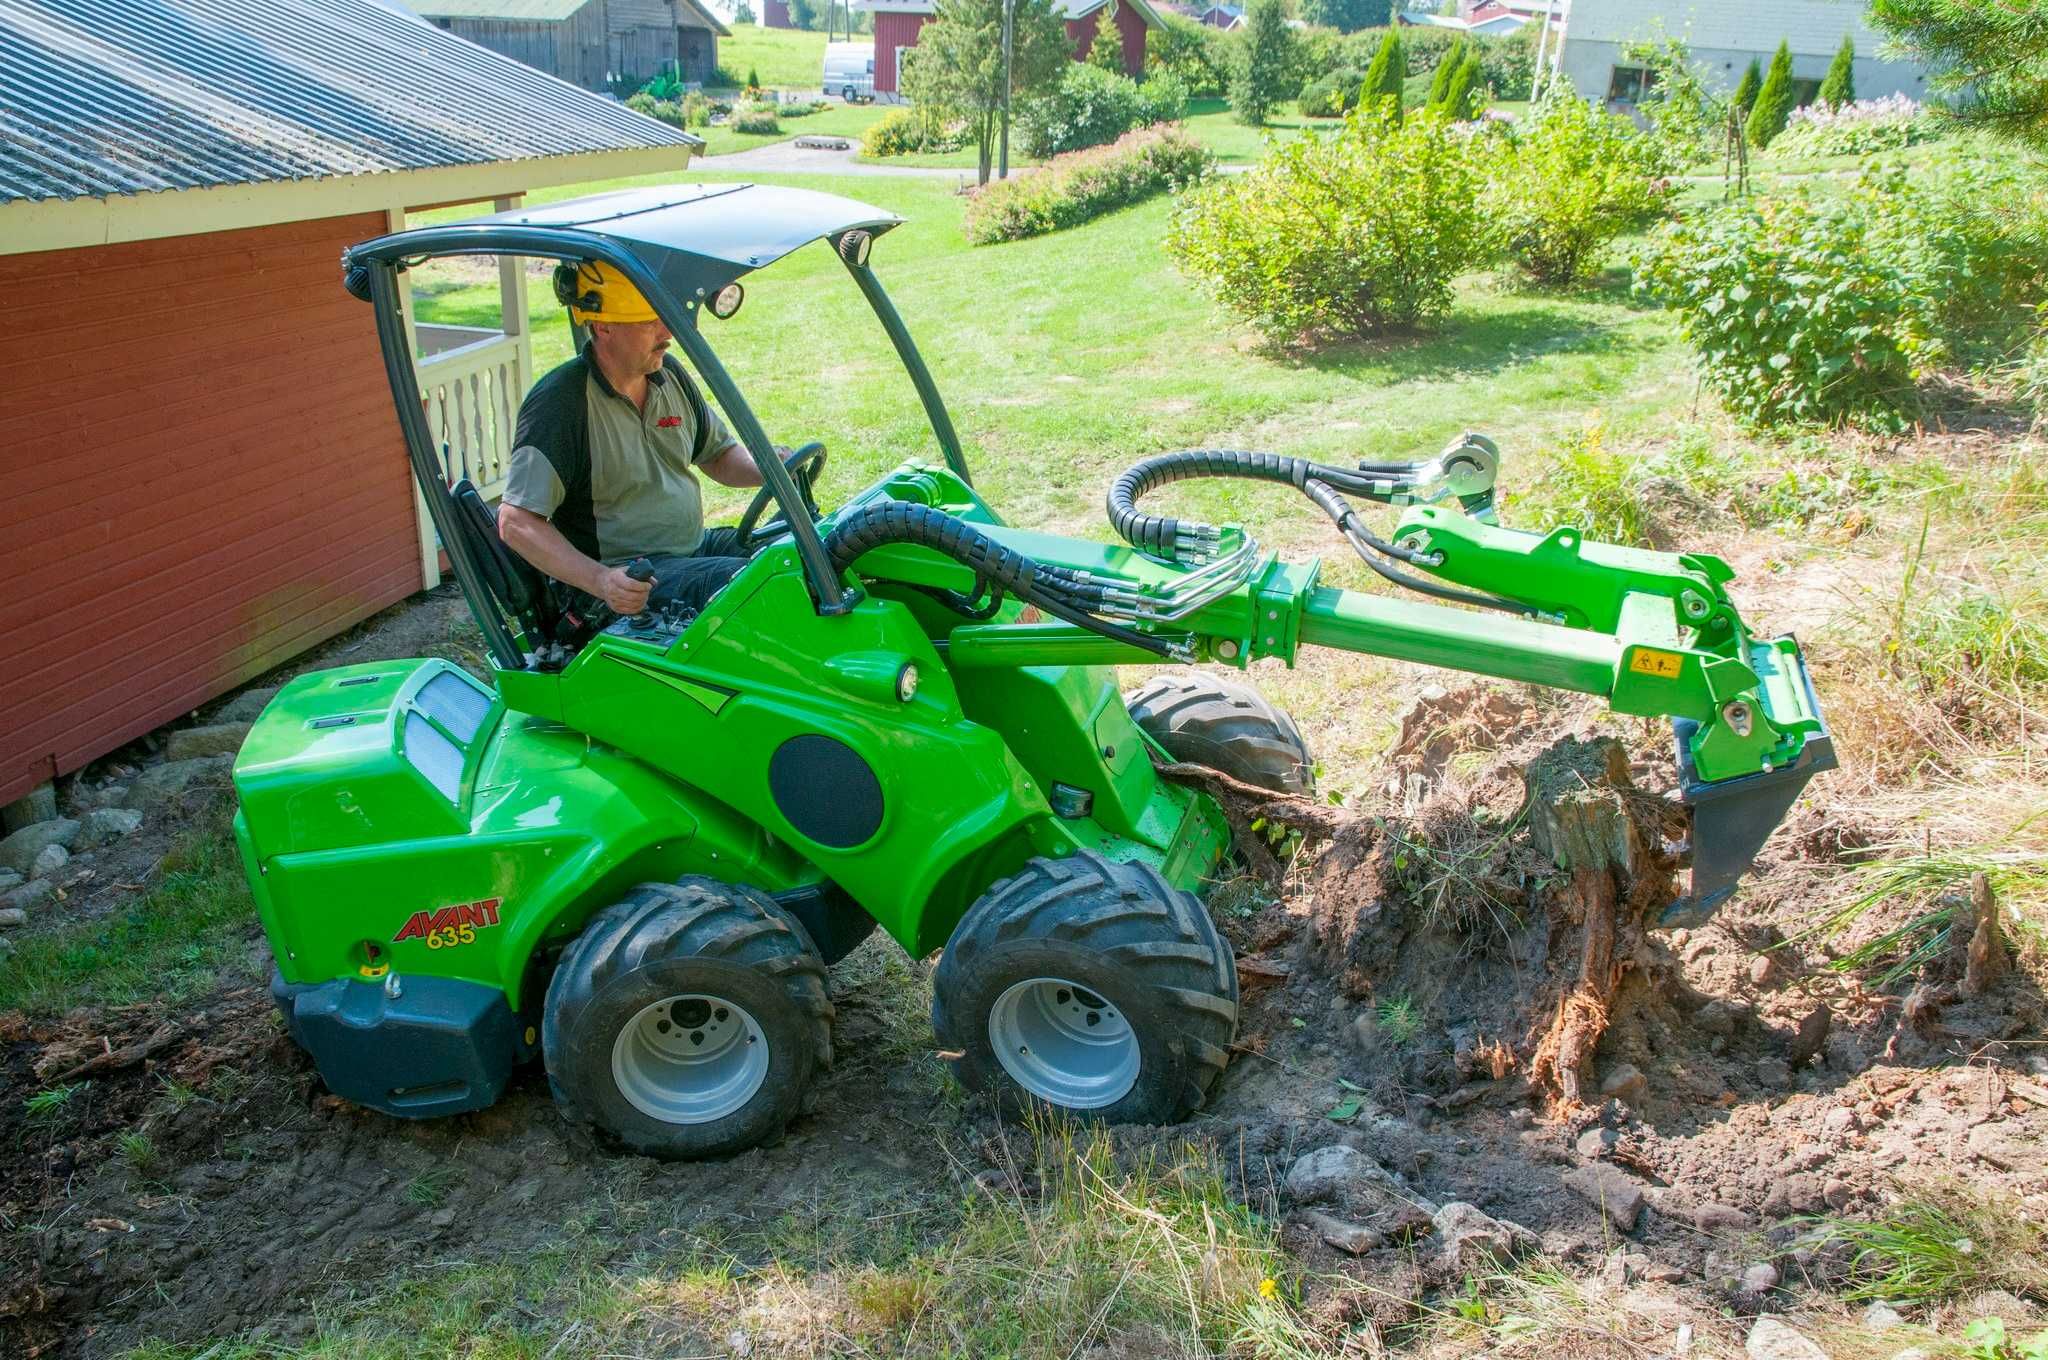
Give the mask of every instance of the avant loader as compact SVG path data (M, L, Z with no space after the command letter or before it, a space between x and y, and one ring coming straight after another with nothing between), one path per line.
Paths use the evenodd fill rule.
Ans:
M345 286L371 304L416 478L490 653L488 681L441 660L381 661L299 676L271 701L237 759L238 839L278 968L272 986L293 1035L337 1094L397 1116L438 1116L491 1104L518 1063L540 1056L563 1112L633 1149L671 1158L723 1154L775 1137L832 1051L825 969L879 926L913 957L940 951L932 1020L966 1086L1111 1121L1173 1122L1201 1104L1225 1065L1239 1015L1236 968L1196 892L1231 852L1227 820L1207 794L1161 780L1154 761L1193 761L1274 790L1307 791L1311 761L1293 724L1232 673L1312 647L1336 648L1603 696L1615 712L1671 719L1680 787L1691 817L1691 888L1666 923L1698 921L1724 899L1811 775L1834 764L1828 734L1795 641L1754 636L1730 602L1723 561L1593 543L1568 525L1533 534L1494 523L1495 445L1470 434L1427 462L1333 465L1265 453L1206 450L1151 455L1118 476L1107 497L1114 542L1093 542L1013 528L978 494L934 382L869 262L896 217L841 197L780 187L687 184L633 190L387 235L346 252ZM766 485L740 522L749 562L702 611L580 618L500 540L476 487L448 483L423 417L400 292L418 262L458 255L524 256L617 269L652 302L692 371L762 467ZM743 276L815 241L834 252L879 318L929 417L932 445L823 512L814 496L827 455L815 442L780 458L701 324L737 310ZM1242 528L1151 515L1139 503L1157 487L1205 476L1282 482L1328 516L1390 589L1363 593L1321 585L1317 562L1282 562ZM1125 697L1117 665L1201 665L1170 671ZM1400 510L1383 537L1359 508Z

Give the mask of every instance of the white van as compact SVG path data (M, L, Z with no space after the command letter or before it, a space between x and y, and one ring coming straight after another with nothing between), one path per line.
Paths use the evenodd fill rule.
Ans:
M874 74L874 48L872 42L831 42L826 45L823 70L823 88L827 94L837 94L848 102L872 102L875 97Z

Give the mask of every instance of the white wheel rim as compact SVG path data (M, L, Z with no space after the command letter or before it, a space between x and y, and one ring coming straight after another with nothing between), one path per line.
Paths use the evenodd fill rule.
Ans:
M988 1030L991 1045L1003 1069L1028 1092L1056 1105L1072 1109L1098 1109L1117 1103L1135 1086L1141 1064L1137 1036L1121 1012L1103 997L1063 978L1036 978L1018 982L1004 991L989 1013Z
M743 1108L758 1092L766 1079L770 1055L764 1032L748 1011L729 1001L705 994L680 994L647 1005L619 1031L612 1052L612 1076L622 1096L641 1113L665 1123L689 1125L713 1122Z

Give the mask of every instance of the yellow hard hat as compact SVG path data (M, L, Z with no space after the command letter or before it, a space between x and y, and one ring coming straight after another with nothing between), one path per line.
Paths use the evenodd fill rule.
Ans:
M634 286L611 268L594 262L560 264L554 272L554 288L558 300L570 309L573 319L578 322L642 323L658 319L654 309Z

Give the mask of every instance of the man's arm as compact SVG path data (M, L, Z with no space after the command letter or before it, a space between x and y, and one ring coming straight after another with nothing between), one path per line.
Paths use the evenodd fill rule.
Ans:
M763 485L763 478L751 452L740 441L732 440L717 454L700 465L703 471L713 480L723 485L734 487L757 487ZM776 445L778 454L786 457L789 450Z
M634 615L644 610L653 582L632 580L623 568L608 567L578 551L548 518L505 502L500 506L498 520L500 536L507 546L548 576L597 597L620 615Z

